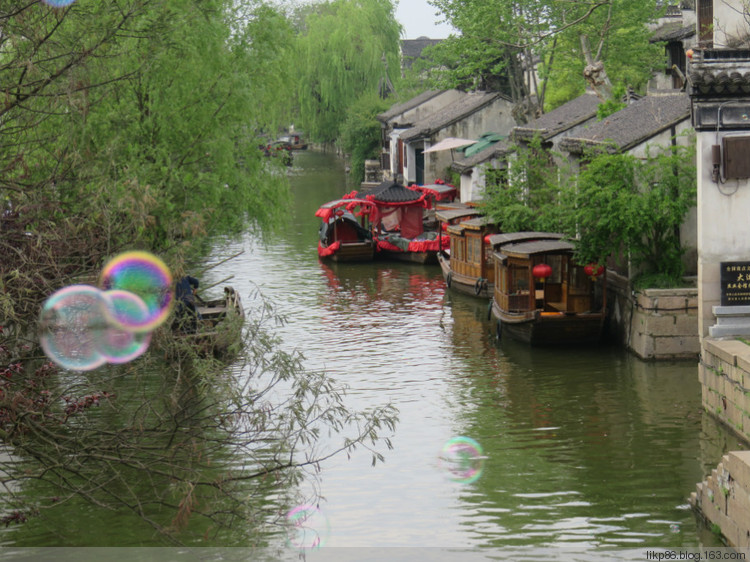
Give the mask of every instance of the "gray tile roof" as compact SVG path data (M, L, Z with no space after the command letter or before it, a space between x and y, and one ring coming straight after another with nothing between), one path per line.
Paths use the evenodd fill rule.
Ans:
M625 151L649 139L669 127L689 118L691 109L689 96L683 92L670 91L670 94L645 96L603 120L592 124L572 137L567 137L561 140L560 149L574 153L582 153L587 147L608 145L609 152Z
M409 68L416 59L420 58L423 50L428 47L433 46L441 42L443 39L431 39L423 36L416 39L406 39L401 41L402 67Z
M688 68L688 77L693 93L721 95L733 94L738 95L746 95L750 90L750 49L696 49Z
M505 139L468 158L462 158L458 159L451 164L451 169L462 173L486 161L506 154L512 150L513 146L513 142L508 139Z
M384 123L396 116L415 108L444 92L446 90L428 90L409 100L392 106L390 109L377 115L378 120Z
M683 25L682 21L677 21L675 22L668 22L653 31L652 35L649 40L650 43L667 42L678 41L695 35L696 31L695 25Z
M365 197L376 202L385 203L400 203L416 201L420 199L421 194L413 190L408 189L402 185L392 181L386 180L381 183L370 191L365 194Z
M461 98L438 111L415 123L414 127L406 130L401 136L404 141L408 141L423 137L427 137L436 132L454 123L488 105L501 96L500 92L475 92L467 94Z
M525 125L513 128L512 133L514 139L531 140L537 133L544 140L556 135L594 117L601 100L592 92L588 92L547 113Z

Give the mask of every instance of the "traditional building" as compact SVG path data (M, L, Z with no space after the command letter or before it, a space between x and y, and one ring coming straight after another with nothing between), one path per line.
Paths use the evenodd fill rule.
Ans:
M389 110L378 115L377 119L381 124L381 134L382 148L380 162L384 179L392 179L403 183L405 159L405 154L403 142L400 138L401 133L411 128L418 122L467 95L457 90L428 90L405 102L394 105Z
M449 151L438 151L424 154L430 147L449 137L465 139L477 139L488 131L507 136L516 124L512 114L513 102L498 92L471 92L451 104L415 123L413 127L402 132L398 137L404 146L405 152L404 181L408 183L426 184L433 183L439 179L446 179L446 174L453 161L453 153Z

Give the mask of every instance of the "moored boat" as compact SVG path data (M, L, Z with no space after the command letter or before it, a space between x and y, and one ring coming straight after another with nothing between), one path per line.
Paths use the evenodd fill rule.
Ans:
M496 324L495 330L498 337L509 336L533 345L569 345L598 343L602 337L606 307L606 271L603 267L579 265L573 261L574 245L555 233L510 233L490 236L489 240L494 246L495 283L491 311Z
M318 253L320 258L343 262L371 261L374 257L376 246L370 225L373 220L377 220L378 212L377 206L372 202L362 199L348 197L324 203L318 210L315 215L321 218L322 222L319 232Z
M177 319L173 328L177 336L191 343L195 348L199 355L223 358L230 354L233 345L240 341L242 330L242 326L245 315L240 296L232 286L226 286L223 297L205 301L199 298L196 304L196 309L199 315L197 319L186 324ZM186 325L190 325L190 329L183 329Z
M438 254L438 261L441 267L446 284L450 289L481 298L492 298L494 287L495 269L492 260L492 247L489 241L490 235L497 230L496 225L483 216L473 216L460 221L456 224L448 224L446 233L450 238L450 249L442 251ZM438 212L438 218L447 219L456 213Z
M437 264L437 252L448 244L448 237L441 237L438 228L425 228L424 211L430 208L429 194L416 191L391 181L384 181L372 190L363 195L365 199L374 203L378 209L378 219L372 221L377 248L377 257L422 263Z

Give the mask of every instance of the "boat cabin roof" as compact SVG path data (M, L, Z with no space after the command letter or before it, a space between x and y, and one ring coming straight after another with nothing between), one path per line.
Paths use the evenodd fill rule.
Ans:
M474 208L466 207L464 208L457 208L445 209L436 211L435 216L439 221L447 222L454 219L466 217L466 218L479 216L481 212Z
M481 231L484 227L495 224L491 220L484 216L479 216L464 220L457 224L449 225L447 229L449 233L461 235L465 230L476 231Z
M447 184L428 184L421 186L417 186L417 189L421 189L433 191L439 193L448 193L452 191L456 191L455 186Z
M502 261L509 257L527 259L534 255L552 253L565 254L569 254L573 252L574 246L571 242L563 240L535 240L524 242L507 244L502 246L499 251L494 254L497 258Z
M447 184L437 184L419 185L413 184L408 188L419 192L434 197L436 201L452 201L457 195L457 190L454 186Z
M339 199L327 202L321 205L319 209L331 209L335 208L339 206L352 204L359 205L371 206L374 204L372 202L364 199L353 198L351 199Z
M480 216L461 221L460 225L470 230L480 230L484 227L490 225L494 225L494 222L485 216Z
M495 234L489 237L489 243L496 248L504 244L514 243L523 241L540 240L557 240L562 239L564 235L560 233L531 231L527 232L515 232Z

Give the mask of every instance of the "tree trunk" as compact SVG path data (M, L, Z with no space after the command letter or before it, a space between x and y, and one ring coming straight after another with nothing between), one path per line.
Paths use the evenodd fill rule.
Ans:
M582 49L586 62L583 74L587 82L601 100L606 101L612 98L612 85L606 73L603 61L594 59L591 53L587 35L580 35Z

